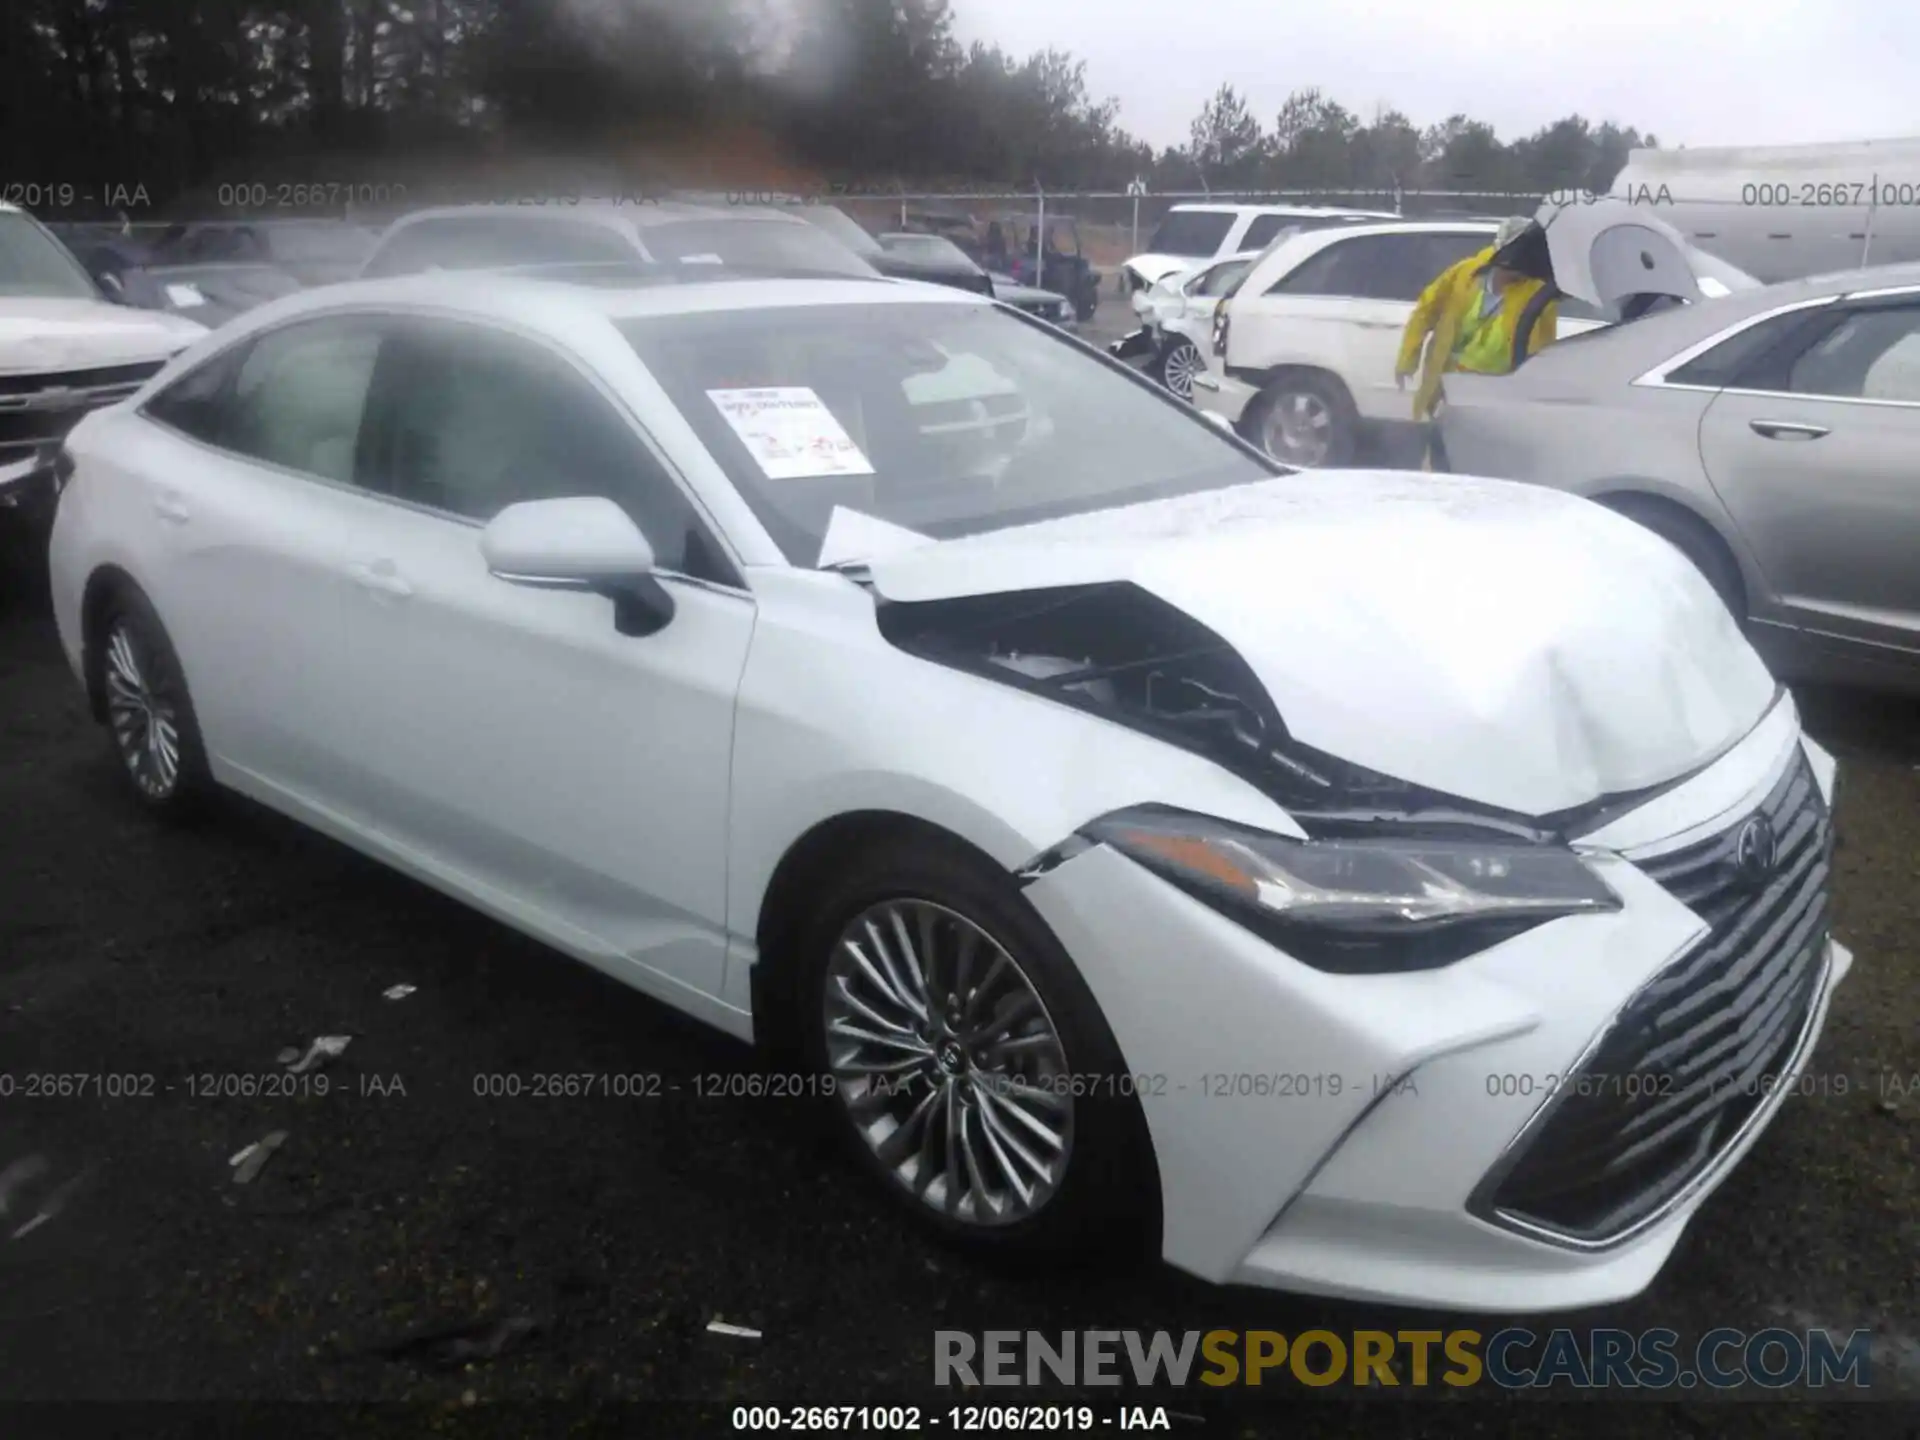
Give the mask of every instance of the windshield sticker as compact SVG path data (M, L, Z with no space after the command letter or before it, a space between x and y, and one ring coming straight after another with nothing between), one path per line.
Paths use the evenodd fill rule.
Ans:
M873 475L872 465L814 391L807 387L773 387L752 389L707 390L707 394L769 479L792 479L840 475Z
M207 303L205 295L194 285L187 283L168 283L164 288L169 302L174 306L180 308L188 308L200 306Z

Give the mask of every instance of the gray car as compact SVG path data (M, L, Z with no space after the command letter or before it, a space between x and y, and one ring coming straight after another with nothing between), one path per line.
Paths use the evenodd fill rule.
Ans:
M1780 675L1920 691L1920 263L1823 276L1747 291L1562 340L1507 376L1448 375L1439 427L1454 471L1540 483L1597 499L1668 538L1705 573Z

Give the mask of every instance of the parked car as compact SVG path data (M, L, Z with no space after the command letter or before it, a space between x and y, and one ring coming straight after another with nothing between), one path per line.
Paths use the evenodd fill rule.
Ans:
M423 210L401 217L382 235L363 266L363 278L382 278L434 270L498 269L529 265L582 265L757 268L777 273L872 278L876 269L841 242L796 216L766 209L653 201L632 204L594 203L552 208L476 204Z
M1261 255L1259 250L1219 260L1192 272L1181 271L1134 295L1134 307L1144 320L1141 327L1108 347L1118 359L1149 357L1147 371L1183 400L1193 400L1194 376L1206 372L1205 350L1210 343L1213 313L1223 296Z
M1402 435L1412 427L1410 395L1394 381L1395 360L1403 330L1421 291L1446 268L1490 245L1498 224L1484 221L1397 222L1317 229L1282 239L1230 286L1215 307L1207 373L1194 377L1196 404L1230 422L1279 460L1304 465L1344 465L1353 459L1363 438ZM1568 296L1559 301L1558 334L1565 337L1609 323L1618 312ZM1695 274L1709 277L1713 291L1758 286L1751 278L1689 246L1686 252Z
M1508 377L1448 376L1440 428L1454 468L1554 487L1599 500L1667 538L1698 566L1782 676L1847 681L1920 690L1920 489L1920 266L1910 263L1772 286L1549 347Z
M989 275L991 291L995 298L1042 319L1070 328L1075 327L1076 319L1071 302L1063 295L1024 285L1009 275ZM978 268L959 247L945 237L917 232L888 232L880 236L880 243L890 255L917 261Z
M170 227L154 243L151 264L163 266L232 263L270 265L295 277L304 285L318 285L356 278L374 246L376 234L366 226L332 219L295 219L291 220L192 222Z
M815 203L796 197L791 205L780 207L780 211L816 226L848 248L874 270L891 278L940 284L985 295L994 294L993 282L984 270L958 249L920 254L901 252L882 245L865 227L837 207Z
M93 222L50 222L45 227L87 271L104 298L115 301L122 300L122 276L128 271L155 264L153 247L129 226L117 223Z
M123 400L163 367L167 360L205 333L205 327L183 318L127 308L108 299L77 259L38 220L16 207L0 202L0 571L8 581L38 573L51 511L58 445L71 427L89 411Z
M184 315L212 329L254 306L307 288L298 277L268 264L206 263L128 269L120 276L121 303Z
M1107 356L959 290L844 280L594 286L446 274L311 290L240 315L183 365L75 429L50 552L58 636L135 802L166 818L229 788L251 796L772 1054L903 1210L976 1249L1036 1257L1149 1248L1205 1279L1451 1308L1530 1312L1607 1303L1645 1288L1708 1197L1793 1094L1851 956L1828 935L1833 759L1802 735L1796 711L1702 578L1669 546L1601 507L1540 488L1447 476L1291 473Z
M1265 248L1284 233L1373 220L1398 220L1393 213L1310 206L1214 203L1176 204L1164 216L1149 239L1146 251L1127 260L1121 268L1122 293L1130 296L1180 272L1190 272L1221 258Z

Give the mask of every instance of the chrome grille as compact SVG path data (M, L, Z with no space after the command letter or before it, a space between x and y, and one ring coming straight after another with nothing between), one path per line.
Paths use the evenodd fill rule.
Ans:
M129 397L165 365L164 359L134 364L22 376L0 376L0 464L15 463L56 445L85 414Z
M1833 829L1826 804L1804 754L1799 754L1758 809L1714 838L1641 863L1640 868L1710 924L1709 935L1635 994L1574 1075L1564 1083L1484 1188L1488 1212L1580 1243L1605 1244L1655 1215L1725 1151L1768 1100L1800 1047L1824 974ZM1772 873L1759 882L1742 877L1741 837L1755 817L1764 816L1778 843Z

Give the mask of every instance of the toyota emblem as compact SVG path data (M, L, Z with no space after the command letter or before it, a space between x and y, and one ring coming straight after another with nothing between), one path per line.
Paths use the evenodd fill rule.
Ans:
M1765 816L1755 816L1744 825L1737 836L1734 855L1735 867L1740 877L1750 884L1759 885L1772 875L1777 859L1777 838L1770 822Z

